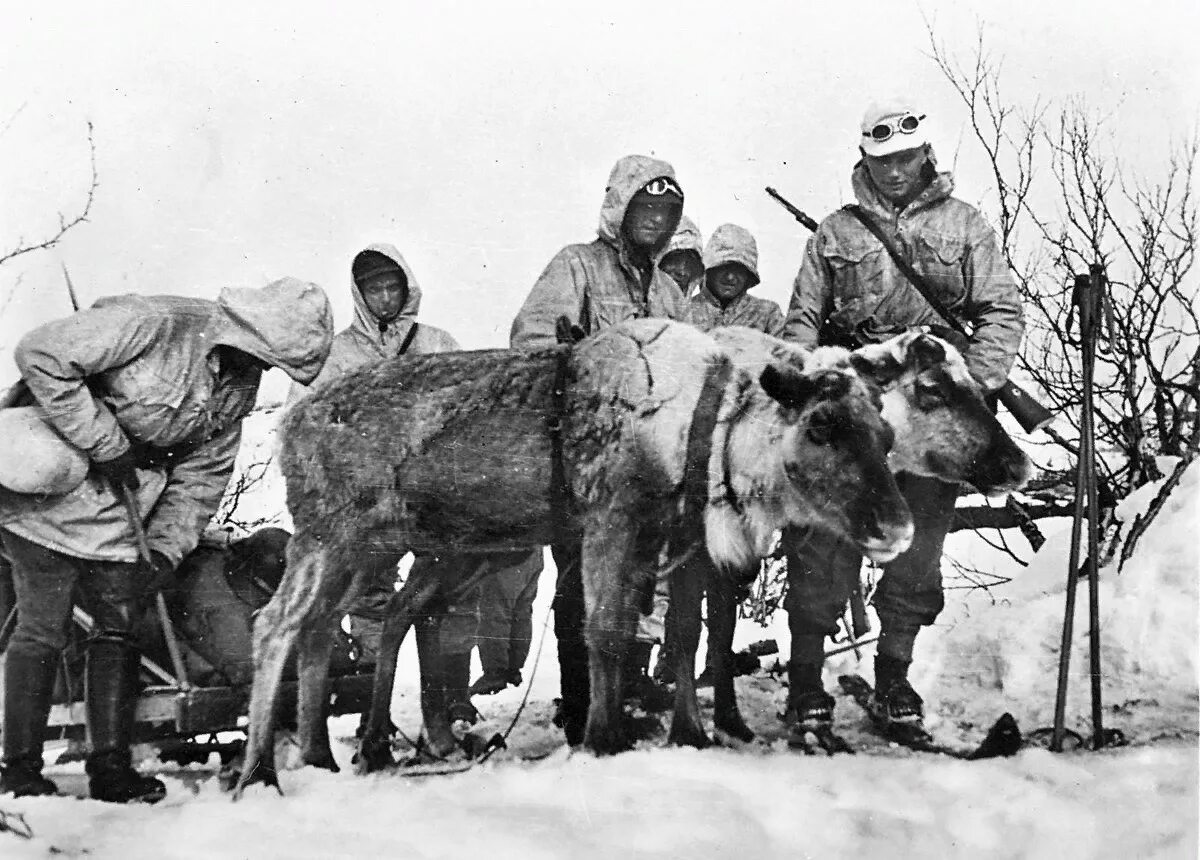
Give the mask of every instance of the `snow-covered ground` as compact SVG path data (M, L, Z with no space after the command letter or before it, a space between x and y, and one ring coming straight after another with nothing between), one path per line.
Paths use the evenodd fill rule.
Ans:
M202 768L158 768L169 789L168 799L156 807L122 807L69 798L1 799L0 811L22 813L35 835L28 841L0 832L0 857L186 858L235 857L741 858L850 856L1111 858L1197 857L1198 749L1197 616L1200 569L1200 465L1194 463L1119 575L1114 565L1104 569L1101 600L1107 725L1125 730L1133 744L1123 749L1057 754L1032 747L1009 759L968 762L888 747L868 735L855 704L840 696L837 728L862 750L857 756L807 757L787 750L776 714L786 692L768 671L737 680L743 710L761 740L743 749L675 750L654 739L627 754L604 759L566 750L550 719L558 678L553 634L547 631L534 669L552 581L546 574L535 610L535 643L525 675L533 676L527 705L509 739L509 750L462 774L417 777L397 772L358 779L348 769L355 718L334 719L335 753L344 767L339 775L307 769L283 774L284 796L257 787L234 805ZM1011 583L951 600L940 625L919 639L915 682L927 699L931 729L947 744L973 745L1001 711L1011 711L1025 731L1051 724L1070 527L1066 521L1024 570L963 535L953 536L949 553L1014 579ZM1088 733L1086 588L1080 590L1067 725ZM419 731L412 639L405 646L393 710L395 721L410 735ZM476 701L494 730L507 728L525 692L523 688ZM786 624L781 616L769 630L743 621L738 644L772 636L786 652ZM63 789L82 796L86 780L78 764L47 768ZM1151 486L1125 501L1120 512L1126 525L1149 504L1158 488ZM850 652L829 661L829 689L843 670L871 671Z

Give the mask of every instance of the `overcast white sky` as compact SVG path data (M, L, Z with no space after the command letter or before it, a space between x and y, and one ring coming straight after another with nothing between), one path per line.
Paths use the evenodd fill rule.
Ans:
M86 121L94 122L100 185L91 219L53 250L0 266L0 383L15 377L10 348L25 329L69 311L60 265L67 263L84 305L104 294L129 292L213 295L224 284L256 285L289 273L327 288L341 328L350 321L348 261L367 242L391 241L408 257L426 294L421 318L448 329L467 347L506 346L510 320L547 260L564 244L592 239L608 169L620 155L640 151L673 161L687 196L686 209L707 235L722 222L740 222L759 237L763 295L786 305L805 234L761 189L773 184L817 218L847 200L861 111L876 94L917 93L931 118L943 166L956 161L960 197L979 203L987 180L963 135L964 111L930 60L923 16L933 19L941 39L967 52L980 25L992 53L1005 59L1006 90L1021 105L1080 94L1109 115L1119 149L1153 166L1170 141L1196 129L1200 89L1195 45L1200 5L1193 0L1158 2L694 2L686 4L556 3L204 4L202 11L172 3L17 4L2 0L4 48L0 55L0 254L23 237L38 238L80 205L87 179Z

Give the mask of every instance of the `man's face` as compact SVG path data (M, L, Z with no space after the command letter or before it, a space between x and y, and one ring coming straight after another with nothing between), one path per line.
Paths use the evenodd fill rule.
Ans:
M407 290L402 272L397 270L377 273L361 281L359 287L365 302L370 311L382 322L389 322L399 316L407 297Z
M722 305L726 305L747 292L753 284L753 276L745 267L738 263L727 263L708 270L706 274L706 285L709 291Z
M218 348L219 365L222 372L232 376L243 376L254 370L265 372L272 367L269 363L248 353L230 346L222 346Z
M700 276L704 270L700 255L693 249L680 249L665 255L659 264L659 268L666 273L675 281L682 291L686 293L691 282Z
M886 199L895 205L905 205L913 199L923 186L922 171L927 159L927 147L922 146L916 148L903 150L883 156L864 155L864 160L873 183Z
M635 194L626 210L622 225L622 232L635 248L649 253L663 247L674 233L682 216L683 198L673 193L652 195L643 189Z

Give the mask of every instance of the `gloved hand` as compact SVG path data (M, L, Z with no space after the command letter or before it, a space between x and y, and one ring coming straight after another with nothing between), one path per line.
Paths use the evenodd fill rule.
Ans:
M130 449L114 458L103 461L93 460L93 468L111 484L118 492L123 488L127 487L132 490L137 490L141 484L136 472L139 457Z
M176 565L164 554L156 550L150 550L150 562L148 566L143 560L142 565L146 581L154 586L156 590L161 589L168 579L176 571Z
M565 315L561 315L556 321L556 339L559 344L565 344L572 345L581 341L587 336L586 333L581 326L571 323L569 318Z

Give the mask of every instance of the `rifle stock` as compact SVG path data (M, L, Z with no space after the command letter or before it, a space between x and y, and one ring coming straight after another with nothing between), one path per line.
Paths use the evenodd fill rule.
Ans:
M1052 420L1053 415L1048 409L1022 388L1008 380L998 392L998 399L1014 417L1025 432L1031 433L1042 428ZM769 186L765 188L766 193L786 208L799 223L810 231L817 231L818 225L816 221L791 203L775 189ZM961 323L952 317L944 316L948 324L965 337L970 336Z
M1047 408L1019 386L1009 380L998 392L998 399L1013 416L1026 433L1032 433L1046 426L1053 418L1053 414Z

